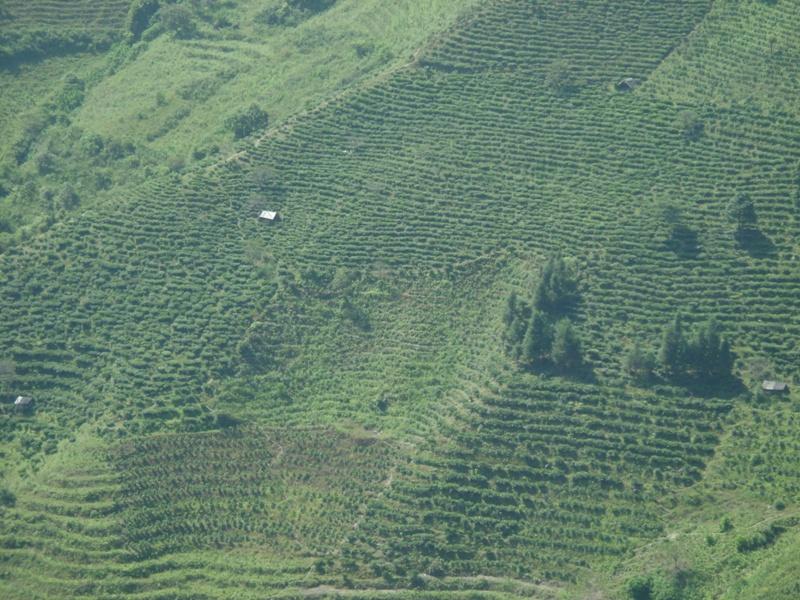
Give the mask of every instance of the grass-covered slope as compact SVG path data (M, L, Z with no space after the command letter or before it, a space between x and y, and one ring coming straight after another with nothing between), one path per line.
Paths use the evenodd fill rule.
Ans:
M757 400L747 392L765 376L796 381L800 324L797 256L800 126L790 110L766 116L760 107L721 104L703 93L670 98L661 83L721 14L710 3L540 2L485 2L417 54L413 63L393 69L280 124L214 166L163 176L70 216L0 256L0 343L16 372L5 380L8 395L29 392L38 402L33 416L3 415L5 479L18 498L3 526L57 563L61 545L37 544L37 523L56 511L29 492L66 449L54 443L82 424L104 440L102 475L112 470L113 485L95 497L113 500L113 536L69 538L90 566L65 565L63 597L252 597L343 593L366 597L490 595L625 597L630 579L664 597L791 595L797 537L796 398ZM568 311L585 349L585 370L572 378L523 372L503 351L502 312L510 291L529 299L544 257L564 253L578 274L579 301ZM633 342L655 350L663 328L679 310L689 326L715 317L738 355L733 381L635 386L621 366ZM7 554L4 584L48 596L55 586L32 573L34 558ZM735 236L727 206L740 193L749 194L758 215L748 236ZM156 40L141 52L162 69L167 40ZM210 63L223 45L181 44L186 57L202 50ZM626 75L646 80L634 93L619 93L613 85ZM107 587L80 588L93 569L107 574ZM270 226L255 218L261 209L279 209L283 220ZM344 3L297 27L311 27L348 6ZM725 26L751 36L748 21L731 18Z
M283 2L240 1L233 3L180 3L188 17L187 30L171 31L158 9L176 8L169 2L132 2L130 16L126 2L115 35L99 30L91 15L105 14L106 3L97 3L82 21L75 15L87 9L88 3L69 3L64 11L43 2L15 3L9 8L33 11L36 6L52 20L30 18L25 26L13 19L0 20L0 35L31 38L30 28L38 27L49 36L72 36L72 22L80 22L91 43L67 48L47 38L34 53L19 53L0 61L0 132L0 247L5 248L77 210L115 199L153 177L213 162L231 153L237 144L227 121L255 103L266 111L273 125L318 104L365 79L409 62L413 54L430 36L451 24L473 2L360 2L340 0L294 24L270 24L263 14ZM68 203L59 194L67 187L76 194Z

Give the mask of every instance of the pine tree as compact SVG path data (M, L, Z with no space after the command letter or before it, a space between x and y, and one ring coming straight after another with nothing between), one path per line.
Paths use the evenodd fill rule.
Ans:
M550 314L563 314L577 300L577 284L573 275L561 256L553 256L546 262L534 293L534 308Z
M680 373L684 367L687 351L687 345L684 337L681 318L680 315L676 315L671 324L664 331L661 345L658 357L658 361L662 369L666 372L673 375Z
M563 371L571 371L580 367L582 363L582 353L580 341L577 336L572 326L571 322L567 319L562 319L556 324L552 348L552 352L551 356L556 367Z
M690 357L692 369L696 375L713 379L724 379L730 375L734 360L728 340L722 338L718 323L712 320L700 327L690 346Z
M533 310L531 314L522 344L522 357L525 362L530 365L538 363L550 353L552 345L552 337L549 324L545 315L540 310Z

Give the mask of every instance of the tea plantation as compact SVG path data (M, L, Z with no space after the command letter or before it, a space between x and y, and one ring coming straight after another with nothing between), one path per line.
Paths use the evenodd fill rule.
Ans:
M410 2L115 2L6 2L0 6L1 32L83 30L107 41L88 47L43 46L43 54L11 49L0 61L0 166L0 596L7 598L255 599L269 597L631 599L780 599L800 597L800 242L800 106L797 99L800 5L795 1L497 0ZM763 381L784 382L784 390L764 390ZM278 212L275 223L258 218L262 210Z

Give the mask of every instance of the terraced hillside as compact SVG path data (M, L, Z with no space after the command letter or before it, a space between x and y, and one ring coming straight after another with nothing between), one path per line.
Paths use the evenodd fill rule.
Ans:
M342 0L294 25L269 25L265 16L279 1L239 0L232 2L135 3L121 30L99 30L90 13L82 19L73 18L75 12L87 7L84 3L69 3L69 10L52 10L50 16L61 19L60 25L0 19L0 129L0 248L5 248L82 208L115 201L151 178L211 164L236 151L239 144L229 121L255 104L265 111L272 125L316 106L349 87L408 63L415 51L434 33L448 26L476 0L437 0L421 4L412 0L393 2ZM170 8L184 16L188 33L174 32L166 25ZM58 194L66 188L74 191L69 202L60 202ZM94 3L94 10L103 12L111 3ZM23 3L28 11L45 3ZM74 30L77 20L84 29Z
M3 586L18 597L212 598L342 594L369 597L626 597L637 581L655 597L787 597L796 563L798 489L794 465L800 328L797 245L800 222L800 124L790 107L790 87L776 87L766 104L723 103L709 93L717 71L685 93L682 77L710 30L756 35L744 11L762 24L787 13L786 4L684 2L487 0L420 50L409 64L394 67L266 131L214 165L165 175L65 218L0 255L0 357L15 366L4 387L37 398L33 415L4 414L4 480L18 496L3 518ZM530 299L547 255L565 255L578 280L578 302L566 311L585 349L582 372L530 371L506 355L502 312L511 291ZM622 363L635 342L655 354L667 323L680 311L688 328L716 318L738 357L730 381L670 381L663 372L646 384L631 380ZM77 510L48 474L76 428L92 432L102 450L86 484L73 474L88 505ZM729 206L744 193L757 215L746 236L734 233ZM751 393L764 377L790 381L790 394L776 400ZM55 576L34 573L38 553L56 566ZM264 208L280 211L281 221L267 225L256 217ZM78 520L98 502L77 533L54 513ZM624 76L644 81L631 93L615 89ZM47 545L41 523L50 523L62 544ZM782 574L773 591L763 582L768 571ZM188 43L188 53L219 51Z
M651 83L651 90L660 97L681 102L727 106L741 106L767 113L791 114L796 119L800 106L797 101L798 75L795 66L798 61L798 10L795 2L739 2L719 1L715 3L708 17L682 48L670 56Z
M56 47L63 52L106 48L115 40L122 36L126 17L131 4L128 0L103 0L99 1L79 0L6 0L0 7L0 64L20 58L43 56L50 52L49 48Z
M11 1L4 1L4 20L12 22L15 27L37 27L48 26L118 30L123 27L130 3L126 0L106 0L101 2L56 0Z

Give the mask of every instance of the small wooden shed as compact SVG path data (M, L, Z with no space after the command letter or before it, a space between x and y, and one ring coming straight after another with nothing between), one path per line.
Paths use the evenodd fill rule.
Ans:
M33 400L31 397L23 396L18 396L15 400L14 405L15 409L19 412L26 412L32 409L33 405Z
M273 222L277 221L281 218L278 213L274 211L262 210L259 215L259 219L263 221L269 222Z
M621 80L617 83L615 87L619 91L627 92L632 91L642 83L638 78L628 77Z
M785 382L772 380L764 380L762 383L762 390L768 393L779 394L784 393L788 391L788 386Z

